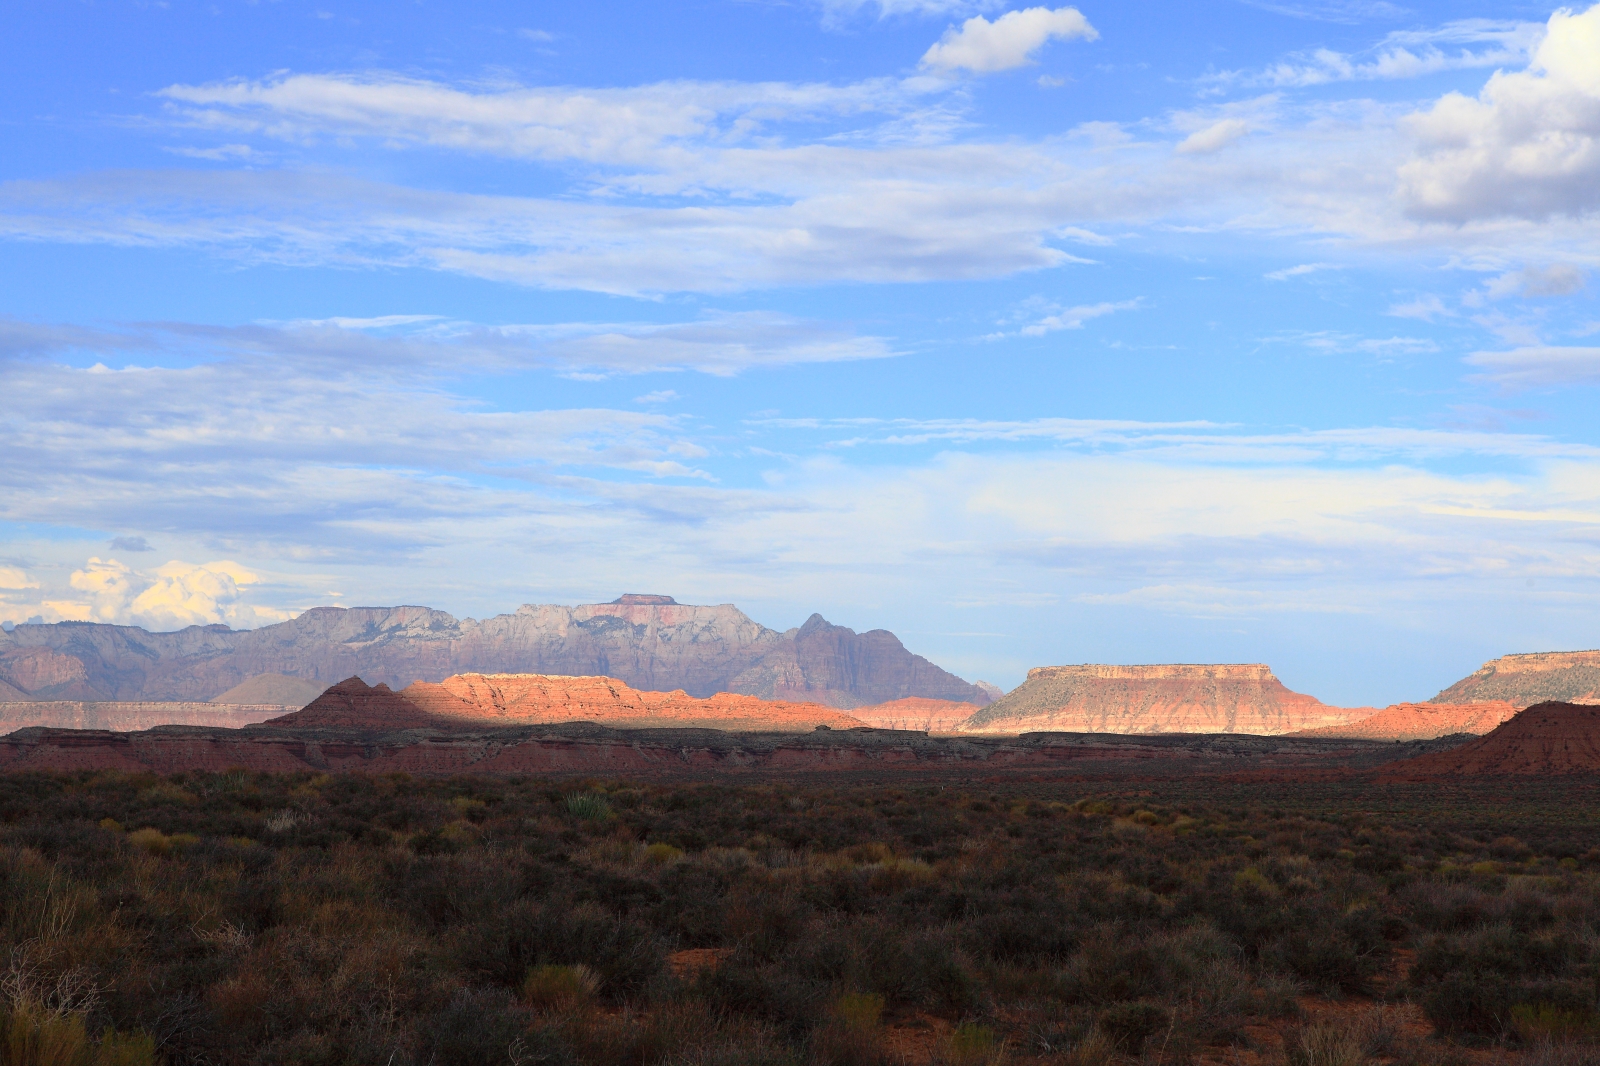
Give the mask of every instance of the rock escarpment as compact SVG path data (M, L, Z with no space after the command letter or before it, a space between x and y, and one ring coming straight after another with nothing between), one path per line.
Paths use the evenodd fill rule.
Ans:
M892 633L880 630L858 633L814 615L802 626L780 633L753 621L732 605L702 606L678 604L669 597L629 595L611 603L577 606L530 605L486 620L462 619L423 607L315 608L287 622L244 632L217 625L156 634L134 627L86 623L18 626L0 635L0 680L31 699L206 701L260 675L277 674L326 685L355 674L394 687L470 672L611 676L641 690L681 690L701 698L724 692L850 708L913 696L984 704L988 694L908 651Z
M1500 700L1466 704L1406 703L1391 705L1373 715L1344 724L1296 731L1293 735L1335 737L1398 741L1424 740L1460 734L1484 735L1506 721L1520 710L1520 706Z
M1477 671L1439 693L1431 703L1464 703L1503 701L1525 708L1540 702L1600 703L1600 650L1507 655L1487 662Z
M1391 764L1382 775L1383 780L1425 780L1429 778L1502 775L1528 777L1563 776L1600 773L1600 707L1551 701L1529 707L1484 736L1453 749Z
M1324 705L1313 697L1289 691L1264 664L1127 666L1088 664L1033 668L1022 686L974 714L965 725L965 731L1013 733L1044 729L1079 732L1134 733L1239 733L1275 735L1313 727L1341 724L1362 713Z
M837 729L857 728L864 723L833 708L815 704L799 704L724 693L701 700L679 692L638 691L613 678L512 674L465 674L450 677L439 683L417 682L396 693L383 684L369 687L357 676L329 688L305 708L265 723L275 729L403 730L408 729L458 730L525 726L580 721L600 723L615 728L712 728L726 731L809 732L820 726Z

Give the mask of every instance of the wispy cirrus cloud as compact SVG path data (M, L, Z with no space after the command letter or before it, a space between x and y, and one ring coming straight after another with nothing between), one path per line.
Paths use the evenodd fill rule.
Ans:
M1344 53L1325 48L1292 55L1263 69L1227 71L1203 77L1202 85L1213 87L1296 88L1347 82L1401 80L1454 70L1483 69L1526 64L1546 31L1543 23L1480 19L1452 20L1436 28L1392 32L1364 52Z

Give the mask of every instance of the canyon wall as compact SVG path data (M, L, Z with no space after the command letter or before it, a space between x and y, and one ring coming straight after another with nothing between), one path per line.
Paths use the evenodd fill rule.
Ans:
M1477 671L1439 693L1431 703L1469 703L1500 700L1524 708L1540 702L1600 703L1600 650L1507 655L1487 662Z
M354 674L395 687L469 672L612 676L642 690L681 690L700 698L723 692L849 708L913 696L985 704L990 695L907 650L893 634L880 629L859 634L814 615L802 626L780 633L756 623L732 605L686 606L663 596L625 596L611 603L576 606L526 605L514 612L480 621L422 607L314 608L290 621L243 632L216 625L155 634L136 627L74 622L19 626L0 634L0 681L19 699L90 701L209 701L265 674L326 686Z
M1022 686L973 714L962 729L969 732L1016 733L1042 730L1119 733L1241 733L1271 735L1342 723L1373 713L1326 706L1310 696L1291 692L1262 664L1196 665L1181 664L1130 666L1087 664L1033 668Z

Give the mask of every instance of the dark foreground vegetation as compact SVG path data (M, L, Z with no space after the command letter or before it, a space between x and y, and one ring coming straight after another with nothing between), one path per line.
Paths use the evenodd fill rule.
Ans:
M1509 789L1200 786L1136 789L1038 782L880 787L838 782L667 785L462 778L231 774L0 776L0 1063L21 1064L624 1064L1123 1063L1272 1062L1300 1066L1487 1061L1588 1061L1590 1039L1600 1039L1600 805L1591 786L1546 784Z

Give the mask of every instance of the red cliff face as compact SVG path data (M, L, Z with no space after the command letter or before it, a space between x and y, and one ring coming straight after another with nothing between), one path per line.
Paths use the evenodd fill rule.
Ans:
M302 710L273 720L269 726L282 729L326 728L350 730L472 729L587 721L622 727L693 727L740 731L810 731L821 725L842 730L863 725L860 721L831 708L813 704L798 704L725 693L699 700L680 691L663 693L635 690L613 678L506 674L463 674L436 683L418 682L395 694L383 684L370 688L359 678L351 678L331 688Z
M1500 701L1462 704L1436 703L1407 703L1391 705L1372 715L1345 724L1297 731L1293 735L1404 741L1430 739L1465 733L1480 735L1486 734L1516 714L1520 708L1516 704Z
M1443 777L1505 775L1516 776L1559 776L1600 773L1600 706L1547 702L1527 708L1486 735L1453 749L1391 764L1379 780L1424 780Z

